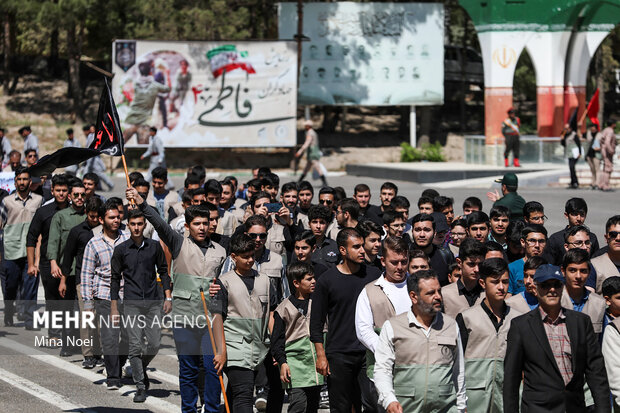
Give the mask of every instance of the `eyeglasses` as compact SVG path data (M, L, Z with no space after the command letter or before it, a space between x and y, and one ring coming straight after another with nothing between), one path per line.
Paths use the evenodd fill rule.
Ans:
M75 198L85 198L86 196L86 194L84 193L76 193L72 195Z
M616 231L609 231L608 233L608 237L611 239L616 239L620 233L620 232Z
M259 239L263 240L267 238L268 234L266 233L248 233L249 236L253 239L259 238Z
M533 246L537 244L542 245L546 244L547 240L545 239L526 239L525 242L526 242L528 246Z
M31 154L27 155L27 158L35 158L38 156L35 154Z
M584 240L586 241L582 241L570 242L567 244L572 245L579 247L588 246L592 245L590 240Z
M323 204L330 205L333 203L333 200L325 199L319 199L319 204Z

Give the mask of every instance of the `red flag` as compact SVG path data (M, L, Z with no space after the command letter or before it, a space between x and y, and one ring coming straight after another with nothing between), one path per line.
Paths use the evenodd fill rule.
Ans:
M124 141L120 125L120 121L107 79L104 76L104 88L101 95L96 125L95 138L89 148L97 150L105 154L113 156L119 156L123 155L124 147Z
M600 131L600 123L598 119L598 114L600 106L599 103L599 89L597 88L588 105L587 110L587 115L591 122L597 126Z

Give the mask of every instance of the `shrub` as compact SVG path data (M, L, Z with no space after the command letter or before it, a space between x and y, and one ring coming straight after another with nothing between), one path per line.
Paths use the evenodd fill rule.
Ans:
M408 142L401 142L401 162L418 162L424 160L431 162L445 162L445 159L441 151L442 147L439 142L432 144L423 144L421 149L412 147Z

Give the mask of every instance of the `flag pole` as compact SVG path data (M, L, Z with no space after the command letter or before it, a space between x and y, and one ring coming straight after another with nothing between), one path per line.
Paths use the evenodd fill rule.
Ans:
M127 183L127 187L131 187L131 184L128 172L128 170L126 162L125 154L123 153L121 156L122 161L125 174Z
M578 125L584 124L583 123L584 121L594 100L595 96L598 100L598 97L596 91L595 92L586 106L585 110L580 119L578 123Z

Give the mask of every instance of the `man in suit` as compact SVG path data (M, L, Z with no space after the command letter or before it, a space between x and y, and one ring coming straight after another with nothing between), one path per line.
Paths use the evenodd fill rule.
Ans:
M546 412L562 413L567 412L587 412L583 389L585 380L589 386L594 399L594 412L610 412L609 389L604 363L600 348L590 320L587 315L562 308L561 301L564 280L559 267L546 264L537 268L534 278L536 284L539 307L513 320L508 334L506 355L504 365L504 411L508 413L519 412L519 387L523 376L523 390L521 404L521 413Z

